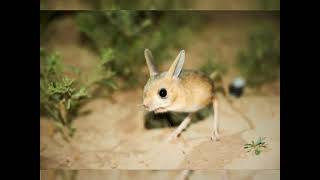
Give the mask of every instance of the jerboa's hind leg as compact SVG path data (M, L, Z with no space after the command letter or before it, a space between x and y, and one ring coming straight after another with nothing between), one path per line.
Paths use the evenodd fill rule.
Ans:
M216 96L214 98L213 96L212 103L214 113L213 118L213 132L212 137L211 139L215 141L216 141L220 140L219 131L219 115L218 100Z

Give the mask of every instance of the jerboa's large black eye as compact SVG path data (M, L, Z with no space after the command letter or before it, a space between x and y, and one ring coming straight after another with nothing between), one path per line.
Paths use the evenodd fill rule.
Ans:
M167 93L166 89L162 88L163 89L160 89L159 93L160 97L165 98L167 95Z

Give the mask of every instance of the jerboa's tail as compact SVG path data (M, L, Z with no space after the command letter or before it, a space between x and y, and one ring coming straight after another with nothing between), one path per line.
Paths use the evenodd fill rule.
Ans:
M252 120L237 108L233 106L233 102L232 101L228 96L226 91L224 87L224 83L223 82L221 73L217 71L214 72L210 74L210 79L212 79L214 81L215 85L215 93L221 92L227 101L226 101L234 111L238 112L247 122L249 126L249 129L254 129L255 127L255 126Z

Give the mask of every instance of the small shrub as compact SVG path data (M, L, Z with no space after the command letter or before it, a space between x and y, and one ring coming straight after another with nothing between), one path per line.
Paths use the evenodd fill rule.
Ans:
M88 85L88 86L92 86L97 85L94 90L97 97L104 93L100 90L104 90L102 91L106 93L109 98L111 96L113 91L117 89L118 89L118 84L116 83L115 76L116 73L112 70L111 64L114 59L114 53L112 49L108 49L103 52L103 53L100 59L101 60L98 64L95 72L91 79L92 79Z
M67 140L74 135L75 129L71 127L72 121L75 116L81 100L90 97L85 87L78 84L75 79L72 79L64 75L63 70L63 66L60 61L60 56L56 53L51 54L47 55L44 49L40 49L40 59L41 63L40 70L40 110L43 114L47 115L53 119L55 123L56 129L62 134L64 139Z
M109 57L105 57L98 66L97 74L89 84L85 84L81 81L81 77L70 78L65 74L69 74L70 77L73 72L77 72L73 74L80 74L76 67L69 68L72 72L66 72L66 70L61 62L60 57L57 53L47 54L43 48L40 48L40 111L42 115L49 116L53 121L57 131L61 133L63 138L67 141L73 136L75 130L72 126L72 122L77 115L80 106L83 101L91 97L91 93L88 89L95 83L111 89L113 89L117 86L113 80L113 75L112 71L109 71L106 64Z
M247 152L249 152L253 151L255 155L257 155L261 154L262 150L262 149L267 147L267 143L265 141L266 138L262 138L260 136L256 142L252 141L253 142L244 145L244 149L245 148Z

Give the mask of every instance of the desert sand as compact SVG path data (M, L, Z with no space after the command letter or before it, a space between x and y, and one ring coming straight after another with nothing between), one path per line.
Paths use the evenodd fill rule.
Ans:
M201 169L280 169L280 103L279 96L252 96L244 97L234 102L234 106L252 120L255 126L255 130L250 130L247 122L238 112L233 110L224 98L220 97L220 114L221 122L220 127L221 141L215 142L210 140L213 125L211 116L202 121L190 125L177 140L170 142L164 141L175 128L165 128L148 130L144 128L143 115L144 111L137 105L142 100L137 95L142 93L138 90L124 93L118 93L114 94L115 103L107 99L96 99L85 105L81 111L92 111L87 115L83 115L74 120L74 126L77 130L71 143L67 143L57 134L50 135L51 121L41 119L41 136L40 140L41 148L41 168L100 169L182 169L186 168ZM268 148L258 156L245 152L243 145L259 137L267 137Z

